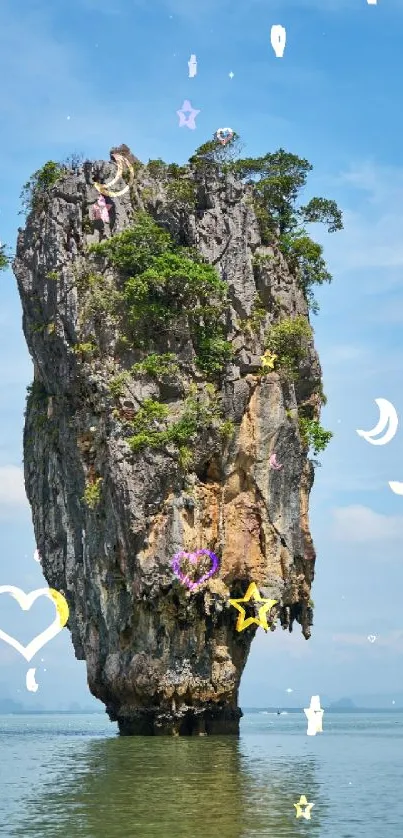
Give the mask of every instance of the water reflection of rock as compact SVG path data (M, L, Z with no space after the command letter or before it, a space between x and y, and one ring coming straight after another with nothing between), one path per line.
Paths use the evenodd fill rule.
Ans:
M237 740L232 738L185 739L141 738L123 738L92 742L78 756L74 767L69 760L68 771L60 783L55 784L50 791L29 802L29 820L21 834L70 838L172 838L203 838L218 835L222 838L242 838L240 823L242 804L240 792L239 755Z
M310 756L295 759L288 754L274 755L271 737L248 736L241 740L229 737L163 739L156 737L122 738L91 742L76 750L76 756L67 760L65 773L52 788L29 802L27 822L19 834L71 838L264 838L293 838L300 834L293 805L303 792L315 805L309 827L310 838L320 837L319 785L316 779L316 760Z

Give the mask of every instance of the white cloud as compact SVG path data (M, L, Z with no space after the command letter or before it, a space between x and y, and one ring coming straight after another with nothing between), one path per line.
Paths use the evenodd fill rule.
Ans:
M372 644L368 639L371 634L367 635L363 634L345 633L332 635L332 641L349 646L369 646L367 647L377 646L385 648L389 648L395 651L403 651L403 631L397 630L378 635L375 631L371 633L377 638Z
M325 255L331 264L333 272L340 272L367 268L372 270L390 268L403 268L403 241L401 233L403 222L403 193L399 204L389 204L388 208L384 207L380 208L376 221L364 216L363 212L352 211L348 209L343 209L344 230L338 233L337 243L329 239L321 239L324 246Z
M7 513L16 508L28 508L29 506L25 491L23 469L14 465L0 466L0 514L3 518L3 513Z
M385 490L385 480L380 476L374 472L368 471L359 474L355 471L341 475L338 466L338 460L336 455L337 462L328 463L326 467L321 470L316 479L321 492L326 489L328 493L341 492L347 493L370 492L377 492ZM332 429L335 434L340 435L340 425L332 423Z
M350 169L341 174L341 181L351 185L366 193L366 201L369 201L371 205L378 205L386 201L396 200L401 201L403 196L403 169L395 166L377 165L374 160L367 160L351 164Z
M333 187L340 191L348 188L348 196L338 201L343 213L344 229L335 236L329 236L321 225L315 225L315 238L324 246L324 254L334 275L354 270L367 271L358 282L361 295L384 293L388 288L402 283L403 251L403 240L401 234L403 223L403 168L388 166L369 160L351 165L348 170L340 172L336 177L326 177L326 189ZM378 272L387 268L391 273L379 283Z
M306 639L303 636L299 624L294 623L293 632L282 629L278 621L275 631L267 634L262 630L258 630L252 646L251 657L264 649L267 650L268 638L270 634L270 652L273 657L286 655L291 658L298 659L312 657L313 653L312 649Z
M332 641L338 643L349 646L369 646L370 642L365 634L342 633L338 633L331 636Z
M329 366L330 364L338 366L341 364L352 361L361 360L370 361L372 353L370 348L346 344L344 345L326 345L321 353L321 363Z
M378 513L362 505L352 505L344 508L337 508L333 510L333 537L340 541L358 543L366 543L376 541L397 541L403 539L403 515L395 516L390 516Z

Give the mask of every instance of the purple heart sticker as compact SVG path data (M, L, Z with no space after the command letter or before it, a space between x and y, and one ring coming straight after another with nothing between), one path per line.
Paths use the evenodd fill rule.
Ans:
M214 553L208 550L203 549L190 553L185 551L175 554L171 563L175 574L190 590L194 590L196 588L212 576L216 572L219 567L219 559ZM200 556L204 556L205 555L210 558L212 565L209 571L202 575L198 581L194 582L190 580L188 576L181 571L181 563L184 559L188 559L192 565L196 564Z

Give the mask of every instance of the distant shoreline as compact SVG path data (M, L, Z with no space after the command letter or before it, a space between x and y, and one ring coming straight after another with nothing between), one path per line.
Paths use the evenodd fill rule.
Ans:
M105 715L105 711L94 710L94 711L87 710L83 711L53 710L37 710L24 709L24 710L0 711L0 716L53 715L78 716L84 716ZM399 712L403 712L403 707L361 708L324 708L325 713L343 714ZM280 707L271 707L267 708L243 708L243 714L279 713L295 714L303 712L303 708L291 707L284 708Z
M333 707L328 707L324 706L322 709L327 713L350 713L352 714L359 713L397 712L403 712L403 707L384 707L378 708L372 707L368 708L356 707L351 708ZM244 708L243 713L260 713L264 712L269 713L273 713L281 712L292 713L303 712L304 708L278 707L270 707L266 708Z

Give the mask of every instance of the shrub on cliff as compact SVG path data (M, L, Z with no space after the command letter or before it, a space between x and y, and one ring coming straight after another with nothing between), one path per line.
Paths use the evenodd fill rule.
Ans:
M307 357L309 349L309 341L312 336L312 330L306 319L302 316L298 316L294 318L285 318L268 330L265 342L265 348L276 355L276 366L282 368L293 381L298 377L300 363Z
M325 282L331 282L332 278L326 267L326 264L322 256L323 250L322 246L315 242L307 236L299 232L290 232L282 235L281 240L281 249L286 258L291 270L298 271L299 283L303 290L310 309L313 313L317 313L319 309L318 304L314 297L312 290L312 284L321 285Z
M320 424L318 420L314 419L308 419L303 417L299 417L299 427L301 439L304 446L313 450L314 456L323 451L324 451L333 435L332 431L326 431Z
M183 468L191 463L191 451L187 445L196 439L198 432L209 427L212 423L217 422L220 434L224 437L228 437L230 433L229 423L223 419L215 390L212 385L206 385L203 396L198 396L194 388L190 388L189 393L183 405L183 412L179 419L169 425L169 408L165 404L149 399L145 399L140 409L130 424L135 434L126 440L134 454L147 447L156 448L164 448L168 443L177 446L179 459Z
M168 183L166 189L166 193L169 203L174 204L184 210L190 211L194 211L196 204L196 185L188 179L178 177L174 177Z
M23 187L20 197L22 204L22 212L28 213L34 210L40 211L46 208L48 198L50 190L58 181L61 177L69 172L74 172L79 168L82 162L82 157L76 153L61 162L49 161L43 166L35 172Z
M102 486L103 478L99 477L98 478L91 480L86 481L84 495L82 498L83 501L87 507L93 510L97 507L100 501L101 497L101 490Z
M111 238L88 248L91 253L106 256L108 260L121 274L124 285L122 293L126 321L131 333L133 344L144 349L149 348L153 335L174 328L177 321L185 317L195 350L197 366L208 376L214 377L222 370L232 353L231 345L225 339L224 328L220 318L224 311L228 284L220 279L215 268L202 260L194 249L176 246L169 233L162 229L145 213L139 213L134 226Z
M63 173L61 165L53 161L48 161L44 166L37 170L23 187L21 198L24 211L30 211L34 209L43 209L45 200L50 188L59 180Z
M146 164L146 168L151 176L157 180L165 178L167 171L167 164L160 158L156 159L149 159L148 163Z
M332 276L327 270L322 255L323 248L308 236L304 225L310 223L327 223L329 233L343 229L342 214L335 201L316 197L312 198L306 205L297 206L300 191L305 187L308 174L313 168L309 161L281 149L257 158L233 159L233 152L237 147L230 144L221 151L218 142L214 140L199 147L189 162L197 168L206 160L217 163L227 155L225 168L233 172L253 187L253 204L260 228L263 244L268 245L278 241L291 269L296 273L310 308L315 314L319 309L312 291L312 285L321 285L332 280Z
M209 167L209 165L224 171L230 170L240 152L241 148L240 137L235 131L233 137L224 145L214 138L201 145L194 153L189 162L196 171L202 171Z
M196 262L180 252L168 253L154 257L148 269L127 281L124 294L128 304L127 315L133 331L150 332L150 327L157 330L171 328L178 316L186 315L196 354L196 364L207 374L213 375L221 370L231 354L231 347L225 339L223 327L219 320L223 311L227 286L219 277L214 267L202 262Z
M141 407L130 424L134 432L133 436L128 438L128 442L132 451L136 452L146 447L163 447L171 441L175 442L176 423L171 425L168 430L167 423L169 415L169 409L166 404L149 399L145 399ZM197 432L196 424L192 422L187 429L186 442ZM180 443L184 442L182 425L184 420L180 419ZM160 427L163 422L164 428Z
M254 191L255 197L260 206L268 212L272 225L273 233L278 229L280 236L296 229L300 223L313 223L322 222L328 224L328 232L333 232L342 229L342 214L333 200L315 197L310 200L307 205L298 207L296 203L301 189L306 186L307 174L314 168L307 160L280 149L259 158L250 158L236 161L233 165L233 171L254 185Z
M6 270L9 266L11 262L11 258L12 258L7 252L7 246L7 244L0 245L0 271Z
M132 365L131 370L134 374L144 373L157 380L163 379L163 378L175 376L179 369L175 354L171 353L158 354L152 353L145 357L142 361Z
M145 270L151 265L153 257L162 255L167 252L172 252L174 244L169 233L163 229L146 213L142 212L137 215L135 225L112 237L97 244L89 246L89 252L107 257L111 264L127 277L138 274Z

